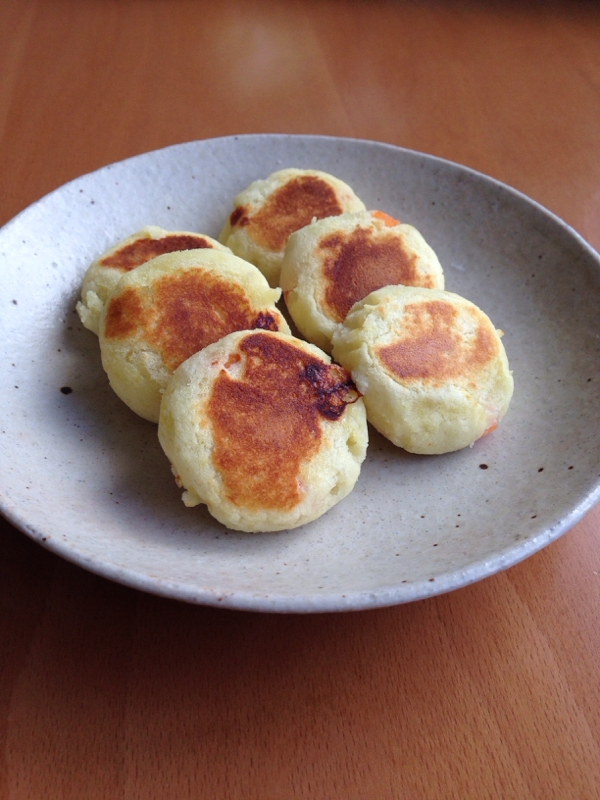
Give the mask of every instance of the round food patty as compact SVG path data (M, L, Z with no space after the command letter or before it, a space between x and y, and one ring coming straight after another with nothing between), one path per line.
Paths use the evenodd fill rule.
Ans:
M350 371L358 389L363 393L369 421L393 443L413 453L438 454L461 449L496 427L506 412L513 393L513 380L500 335L486 315L470 301L450 292L403 286L388 286L374 292L355 305L333 337L333 356Z
M156 226L147 226L118 243L105 252L89 266L82 283L81 299L76 306L80 318L85 327L98 335L100 318L104 304L124 274L140 266L153 258L166 253L185 250L206 248L230 251L226 247L216 240L203 234L181 231L168 231Z
M189 358L172 374L161 407L158 436L180 486L184 487L183 501L190 507L204 502L213 516L231 529L253 532L290 529L316 519L351 492L359 476L368 441L365 409L348 372L311 344L285 334L266 331L234 332Z
M306 338L326 351L331 353L331 338L338 325L343 321L353 305L375 290L391 284L399 284L444 289L444 278L442 268L434 251L414 227L400 222L379 211L372 212L364 211L344 214L318 221L292 234L287 244L281 270L280 282L288 309L298 329Z
M102 362L113 389L130 408L146 419L157 423L162 394L173 371L186 359L209 344L236 330L261 329L289 332L289 326L275 305L280 295L280 289L272 289L257 268L230 253L209 249L199 249L161 255L123 276L105 305L100 321L100 342Z
M219 237L220 241L231 249L234 253L256 265L266 277L271 286L279 286L279 274L286 243L291 233L307 225L315 219L321 219L350 211L364 210L365 206L348 185L332 175L316 170L304 170L289 168L272 173L265 180L257 180L235 197L233 210Z

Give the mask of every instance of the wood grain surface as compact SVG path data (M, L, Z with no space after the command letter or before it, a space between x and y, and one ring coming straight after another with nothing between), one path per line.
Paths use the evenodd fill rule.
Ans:
M222 798L234 800L448 798L600 799L600 506L561 539L511 570L451 594L399 607L337 615L283 616L214 610L161 599L104 580L57 558L0 519L0 800L111 798ZM596 247L600 247L600 6L592 2L478 2L341 0L1 0L0 17L0 225L47 192L78 175L135 154L182 141L243 132L322 133L387 141L458 161L511 184L560 215Z

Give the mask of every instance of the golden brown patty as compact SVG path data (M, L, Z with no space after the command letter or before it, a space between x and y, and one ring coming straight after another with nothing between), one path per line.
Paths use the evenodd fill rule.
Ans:
M393 284L444 289L443 271L435 253L415 228L396 220L381 212L364 212L344 214L316 222L292 234L288 241L282 265L280 282L289 311L300 332L311 341L329 353L331 346L331 338L337 326L343 321L353 305L374 290Z
M467 446L496 426L507 410L513 391L513 380L500 336L487 316L471 302L453 293L412 287L390 286L375 291L355 306L333 336L333 356L351 371L357 386L363 394L369 421L395 444L415 453L445 453Z
M77 305L77 310L84 325L97 334L101 312L104 304L124 274L140 266L156 256L172 252L194 249L217 249L223 251L229 251L221 244L207 235L179 231L171 232L156 226L147 226L109 249L91 264L87 271L82 284L82 299Z
M204 349L181 365L170 380L161 407L159 438L181 486L185 487L184 502L191 506L204 501L213 515L230 528L248 531L267 531L295 527L315 519L348 494L356 482L366 452L367 434L365 411L348 373L312 345L284 334L262 331L233 333Z
M235 253L259 267L272 286L278 285L280 265L287 240L291 233L309 224L315 219L321 219L340 214L347 211L364 209L364 205L348 185L331 175L315 170L300 170L291 168L272 173L267 179L256 181L235 198L233 211L219 238L225 244Z
M287 324L275 306L281 292L270 288L261 273L253 266L230 253L201 249L161 255L124 275L106 304L100 322L100 341L103 364L114 390L135 412L152 421L157 421L162 392L171 373L189 356L232 331L256 328L289 331Z

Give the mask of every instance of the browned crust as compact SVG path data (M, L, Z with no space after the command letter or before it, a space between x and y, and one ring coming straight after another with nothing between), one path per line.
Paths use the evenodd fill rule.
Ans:
M453 304L445 300L436 299L431 301L409 304L405 308L400 335L394 343L377 348L378 357L388 370L403 381L420 380L434 383L452 379L473 377L487 364L496 357L499 351L498 339L489 320L476 309L463 309L462 313L470 313L477 328L471 341L467 341L457 329L459 312Z
M320 241L317 250L322 254L323 262L322 273L325 279L324 303L328 315L334 322L343 322L353 304L361 300L373 291L388 285L397 284L435 289L435 281L432 275L423 275L418 268L416 254L406 248L402 239L394 232L378 231L360 227L348 233L340 231L326 236Z
M135 268L160 255L172 252L194 249L210 249L214 246L208 239L202 236L183 234L170 234L158 239L142 237L118 249L114 253L100 261L100 266L114 268L126 272Z
M328 182L318 176L306 175L292 178L269 195L260 209L255 214L250 214L245 206L236 207L229 218L232 228L246 226L252 239L260 245L273 252L282 252L291 233L309 224L314 218L319 219L340 214L344 211L335 190Z
M323 436L321 419L336 420L341 417L347 404L355 401L359 396L347 371L335 364L329 365L300 348L277 337L257 333L246 336L238 347L246 358L243 374L239 380L234 379L223 369L215 381L208 405L215 445L213 455L214 465L222 476L228 499L236 505L254 510L271 509L289 511L301 502L305 493L301 480L302 465L318 451Z
M160 353L167 368L172 371L194 353L231 332L256 328L278 330L278 315L265 310L255 311L242 287L202 269L192 269L165 275L157 279L150 287L127 287L109 301L106 315L104 337L110 340L132 338L145 341Z

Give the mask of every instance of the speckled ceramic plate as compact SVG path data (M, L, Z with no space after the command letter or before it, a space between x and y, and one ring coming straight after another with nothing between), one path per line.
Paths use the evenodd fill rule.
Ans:
M304 612L357 609L401 603L455 589L517 563L561 535L600 497L599 365L600 361L600 259L571 228L529 199L487 177L443 160L379 143L325 137L252 135L188 143L142 155L77 179L34 204L0 231L0 507L5 516L38 542L79 565L130 586L187 601L263 611ZM81 327L74 309L82 277L90 261L108 246L146 224L218 234L236 193L253 180L285 166L312 167L331 172L349 183L370 208L379 208L418 227L437 252L445 271L447 288L472 300L506 333L504 341L515 379L515 395L500 429L462 452L422 458L401 452L372 430L368 457L354 492L318 521L293 531L255 535L227 532L203 508L185 509L157 440L156 427L137 418L112 394L102 369L96 337Z

